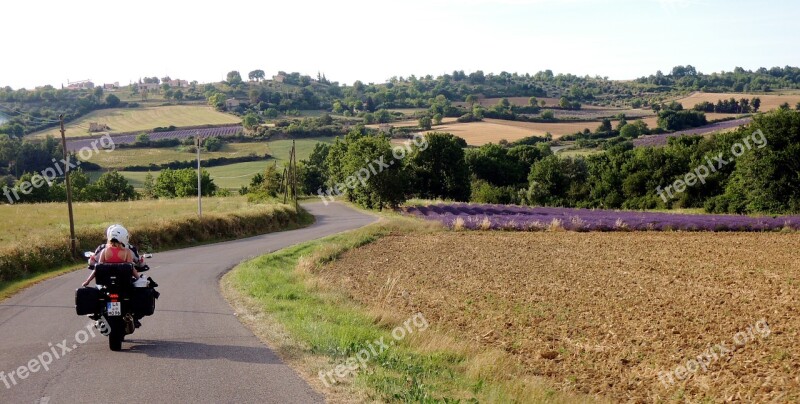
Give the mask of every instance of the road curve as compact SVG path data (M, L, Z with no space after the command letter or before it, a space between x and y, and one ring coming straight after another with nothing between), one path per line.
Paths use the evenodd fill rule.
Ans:
M315 224L307 228L270 234L239 240L160 253L148 262L152 269L149 273L160 285L161 296L154 315L143 320L144 326L126 338L122 352L110 352L107 337L91 337L87 330L88 318L76 315L74 309L74 292L89 272L78 271L49 280L26 290L0 304L0 403L104 403L129 402L298 403L323 402L323 397L309 386L237 320L231 307L221 296L218 283L222 274L243 260L299 243L363 226L377 219L340 204L309 203L303 206L317 218ZM46 371L40 363L48 361L48 355L53 358Z

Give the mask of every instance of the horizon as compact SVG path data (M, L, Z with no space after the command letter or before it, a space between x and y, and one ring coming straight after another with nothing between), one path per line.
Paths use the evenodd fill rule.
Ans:
M794 40L800 32L793 22L800 18L800 5L784 0L774 2L768 7L753 7L741 0L726 2L719 0L613 0L605 3L598 0L527 0L411 1L399 6L353 0L332 4L306 0L301 3L253 6L241 1L228 2L223 8L203 4L189 7L146 0L133 12L123 4L108 4L93 0L83 2L84 8L53 2L50 14L37 16L36 26L66 27L58 33L61 46L54 45L51 31L31 29L30 19L15 18L6 23L7 32L22 32L25 39L4 43L4 59L18 62L0 64L0 87L31 88L48 84L58 88L69 81L90 79L97 84L118 82L123 86L145 77L171 77L204 83L223 81L228 71L237 70L245 77L250 70L261 69L270 77L280 70L315 76L318 72L341 84L386 82L389 78L449 74L454 70L533 74L541 70L626 81L661 72L668 74L673 66L690 64L703 73L800 65L800 47ZM42 5L27 2L6 7L13 15L35 15ZM142 10L153 10L153 21L139 19ZM220 10L235 17L220 20Z

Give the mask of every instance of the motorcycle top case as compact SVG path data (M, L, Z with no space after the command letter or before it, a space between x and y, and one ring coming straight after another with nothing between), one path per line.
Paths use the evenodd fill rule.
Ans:
M140 315L147 316L153 315L155 310L155 293L154 289L148 287L146 288L131 288L132 296L131 301L133 308L133 312Z
M93 287L84 287L76 290L75 297L75 306L77 315L83 315L94 314L102 312L104 301L104 297L101 292L101 291Z

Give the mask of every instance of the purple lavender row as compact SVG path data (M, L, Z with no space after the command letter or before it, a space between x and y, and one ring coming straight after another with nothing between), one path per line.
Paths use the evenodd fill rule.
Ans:
M426 206L412 206L404 209L406 214L440 222L451 228L456 227L472 229L541 230L554 227L578 231L651 230L718 231L771 231L785 229L800 230L800 216L756 217L738 215L678 214L655 212L618 211L612 210L509 206L504 205L438 204Z
M683 135L701 135L719 131L736 127L750 123L753 119L748 117L734 120L713 123L709 125L671 133L646 136L640 137L632 141L634 147L653 146L661 146L667 144L667 139L671 137L679 137Z
M237 125L233 126L194 129L190 129L162 132L151 132L147 133L151 140L170 139L174 138L178 139L182 139L199 135L205 137L213 137L234 135L242 131L242 126ZM94 139L81 139L77 140L67 140L67 149L70 151L77 151L85 147L90 147ZM112 136L114 143L118 145L123 144L133 144L138 135L126 135ZM96 138L100 138L99 134Z

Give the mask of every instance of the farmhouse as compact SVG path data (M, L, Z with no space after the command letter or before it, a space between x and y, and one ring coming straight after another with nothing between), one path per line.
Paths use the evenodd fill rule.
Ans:
M225 101L225 106L227 110L233 109L237 107L241 104L240 101L234 98L230 98Z
M188 81L186 80L175 79L165 82L165 84L167 84L171 87L175 87L180 88L189 86L188 85Z
M72 90L94 89L94 83L89 80L81 80L83 81L71 82L68 81L67 89Z
M137 86L140 91L158 91L160 87L159 84L155 83L141 83L137 84Z
M111 90L118 89L119 87L119 82L115 82L113 83L105 83L103 84L103 88L106 90Z
M278 74L273 76L273 81L280 83L283 83L287 77L286 75L282 74Z
M88 131L91 132L99 132L108 131L111 129L110 128L107 124L94 122L90 122Z

